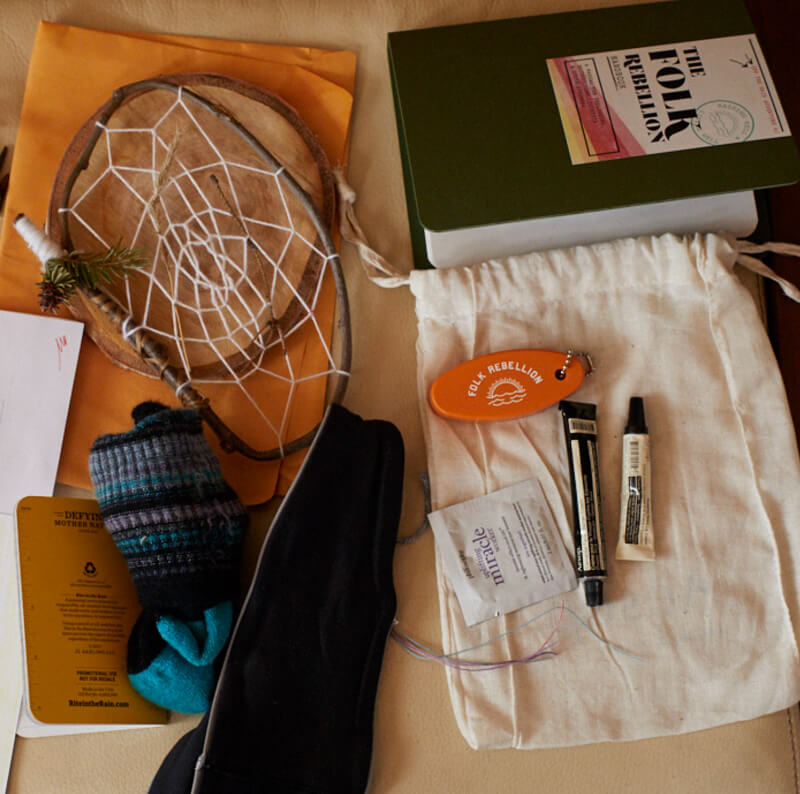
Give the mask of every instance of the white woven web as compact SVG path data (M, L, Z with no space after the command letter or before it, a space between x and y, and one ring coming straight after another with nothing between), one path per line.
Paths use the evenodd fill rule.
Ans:
M300 205L282 179L283 168L271 170L263 159L252 155L231 158L201 123L202 114L178 89L175 99L155 124L148 128L99 125L103 137L94 150L108 160L104 169L93 172L89 184L76 183L68 206L60 211L69 215L72 239L82 238L78 249L106 250L122 239L126 246L139 249L152 265L132 273L114 293L129 315L122 330L127 338L141 328L166 345L192 384L225 384L234 388L275 436L275 446L282 447L297 391L303 382L347 373L338 368L328 339L329 329L321 327L316 311L325 277L336 254L323 251L307 216L299 222ZM325 365L312 373L290 354L292 336L303 333L324 352ZM273 404L267 411L262 399L264 378L272 379L288 395L277 420ZM286 264L318 256L320 277L300 290L298 273ZM126 228L101 231L102 215L110 199L122 208ZM276 322L290 300L296 300L293 322L276 330ZM252 199L254 181L270 200L265 205ZM190 159L183 158L187 140L192 140ZM243 191L252 198L243 201Z

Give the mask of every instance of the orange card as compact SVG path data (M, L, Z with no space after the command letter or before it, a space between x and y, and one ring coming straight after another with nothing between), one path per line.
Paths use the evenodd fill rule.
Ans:
M29 716L47 724L165 724L167 712L146 700L132 688L126 673L126 641L141 610L135 588L123 557L102 522L96 501L85 499L40 497L25 497L17 506L17 529Z

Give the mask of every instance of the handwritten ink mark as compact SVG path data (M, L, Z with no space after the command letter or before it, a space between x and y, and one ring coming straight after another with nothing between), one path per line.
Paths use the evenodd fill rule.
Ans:
M62 369L62 351L66 348L67 344L67 337L65 336L55 337L56 346L58 351L58 367L59 373Z

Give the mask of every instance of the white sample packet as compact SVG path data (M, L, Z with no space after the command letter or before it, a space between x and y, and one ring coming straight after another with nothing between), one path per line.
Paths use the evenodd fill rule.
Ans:
M567 554L551 510L538 480L532 479L431 513L429 517L447 577L455 591L466 623L470 626L576 588L577 584L574 567Z

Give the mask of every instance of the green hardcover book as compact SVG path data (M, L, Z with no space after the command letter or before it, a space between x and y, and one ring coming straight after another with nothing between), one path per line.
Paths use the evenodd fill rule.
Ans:
M665 2L394 32L388 35L388 51L415 264L419 267L463 264L531 250L597 241L632 234L723 230L746 236L757 223L753 190L796 182L800 176L800 159L745 7L739 0L673 0Z

